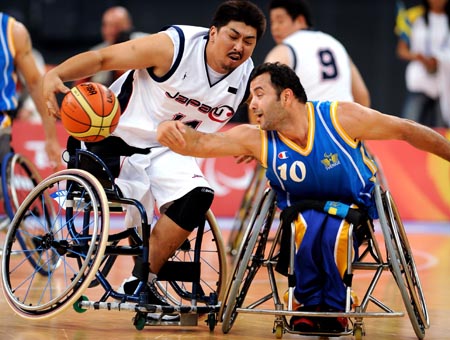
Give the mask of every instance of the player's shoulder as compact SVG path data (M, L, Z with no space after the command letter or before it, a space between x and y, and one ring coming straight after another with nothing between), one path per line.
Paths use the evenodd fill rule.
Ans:
M300 41L312 44L322 44L325 42L328 44L342 45L342 43L336 38L330 34L319 30L309 29L304 29L296 32L287 37L284 42L290 43L288 42Z
M208 35L209 29L205 27L198 26L184 25L169 25L171 26L166 26L160 31L175 31L187 38L196 37L203 37Z

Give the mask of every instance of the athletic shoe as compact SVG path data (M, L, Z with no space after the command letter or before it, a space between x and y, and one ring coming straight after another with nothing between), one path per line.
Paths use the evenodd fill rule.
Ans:
M335 333L341 333L345 331L348 325L348 318L342 317L323 317L325 318L320 318L320 322L319 320L321 331ZM327 307L323 307L322 306L321 311L328 312L343 312L334 308Z
M316 332L320 331L317 317L297 316L292 316L290 320L290 326L293 331L300 332ZM313 312L318 311L318 306L301 306L296 309L297 311L308 312Z
M147 284L144 291L148 294L148 303L150 304L164 306L170 306L167 300L160 294L155 286L156 275L151 282L147 282ZM123 294L131 295L135 292L140 281L137 277L131 276L122 283L117 292ZM172 321L172 322L181 320L179 314L148 313L146 318L150 321Z
M147 282L144 292L148 293L148 303L151 304L164 306L168 306L170 305L166 299L159 293L155 285L156 278L151 281L152 282ZM122 283L117 292L123 294L132 295L136 290L140 281L137 277L131 276Z
M316 321L311 317L306 317L292 316L290 322L290 326L293 331L300 332L317 332L319 331L319 327Z

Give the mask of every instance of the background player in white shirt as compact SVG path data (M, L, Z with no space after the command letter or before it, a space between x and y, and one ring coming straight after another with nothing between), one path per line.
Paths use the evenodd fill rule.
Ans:
M370 97L366 86L357 68L351 59L343 45L331 35L312 29L312 20L309 7L304 0L272 0L269 5L270 17L270 27L273 38L277 44L268 54L265 61L270 62L281 62L293 68L300 78L309 98L313 100L335 100L354 101L365 106L370 106Z
M181 26L173 26L168 30L94 51L85 52L70 58L47 73L43 82L44 93L50 114L59 115L55 93L69 91L64 82L87 77L100 71L111 70L129 70L111 86L121 103L122 115L115 135L134 147L146 148L159 145L156 139L156 130L160 122L166 120L178 120L204 132L215 132L230 119L245 96L245 91L253 64L250 58L258 41L265 30L266 20L262 11L253 3L243 0L232 0L221 3L214 15L210 29ZM213 198L213 192L193 157L180 156L163 146L146 155L136 154L122 159L120 172L117 182L125 197L132 197L144 203L148 216L152 213L155 201L162 215L151 231L149 260L150 264L149 293L153 293L152 284L161 267L198 224L203 222ZM133 278L123 286L126 293L129 287L132 292L139 280ZM154 294L155 299L150 298L150 303L165 304L159 295ZM127 216L130 226L139 225L139 221L134 220L127 211Z

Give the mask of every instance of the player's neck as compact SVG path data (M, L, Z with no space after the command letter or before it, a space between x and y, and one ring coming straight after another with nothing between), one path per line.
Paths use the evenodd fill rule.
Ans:
M285 125L280 131L282 134L291 140L296 144L303 148L307 145L308 141L309 123L309 119L308 110L306 105L301 103L297 103L300 105L296 105L294 110L291 111L290 118Z

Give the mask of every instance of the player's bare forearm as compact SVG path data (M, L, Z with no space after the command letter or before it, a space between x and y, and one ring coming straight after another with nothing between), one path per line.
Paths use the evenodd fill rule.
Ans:
M200 132L195 130L179 121L167 121L160 124L157 131L157 140L163 145L180 154L190 156L206 158L223 156L222 152L216 147L221 140L220 134L206 133Z
M205 133L197 131L188 126L178 121L166 121L159 125L157 133L157 140L163 145L168 147L174 151L181 154L197 157L208 158L230 156L235 156L246 155L250 153L247 149L243 147L238 134L233 132L239 127L233 128L225 132L209 133Z
M450 162L450 141L440 134L434 130L428 127L424 126L412 121L408 121L409 127L407 133L405 133L404 140L411 144L413 146L417 148L434 154Z

